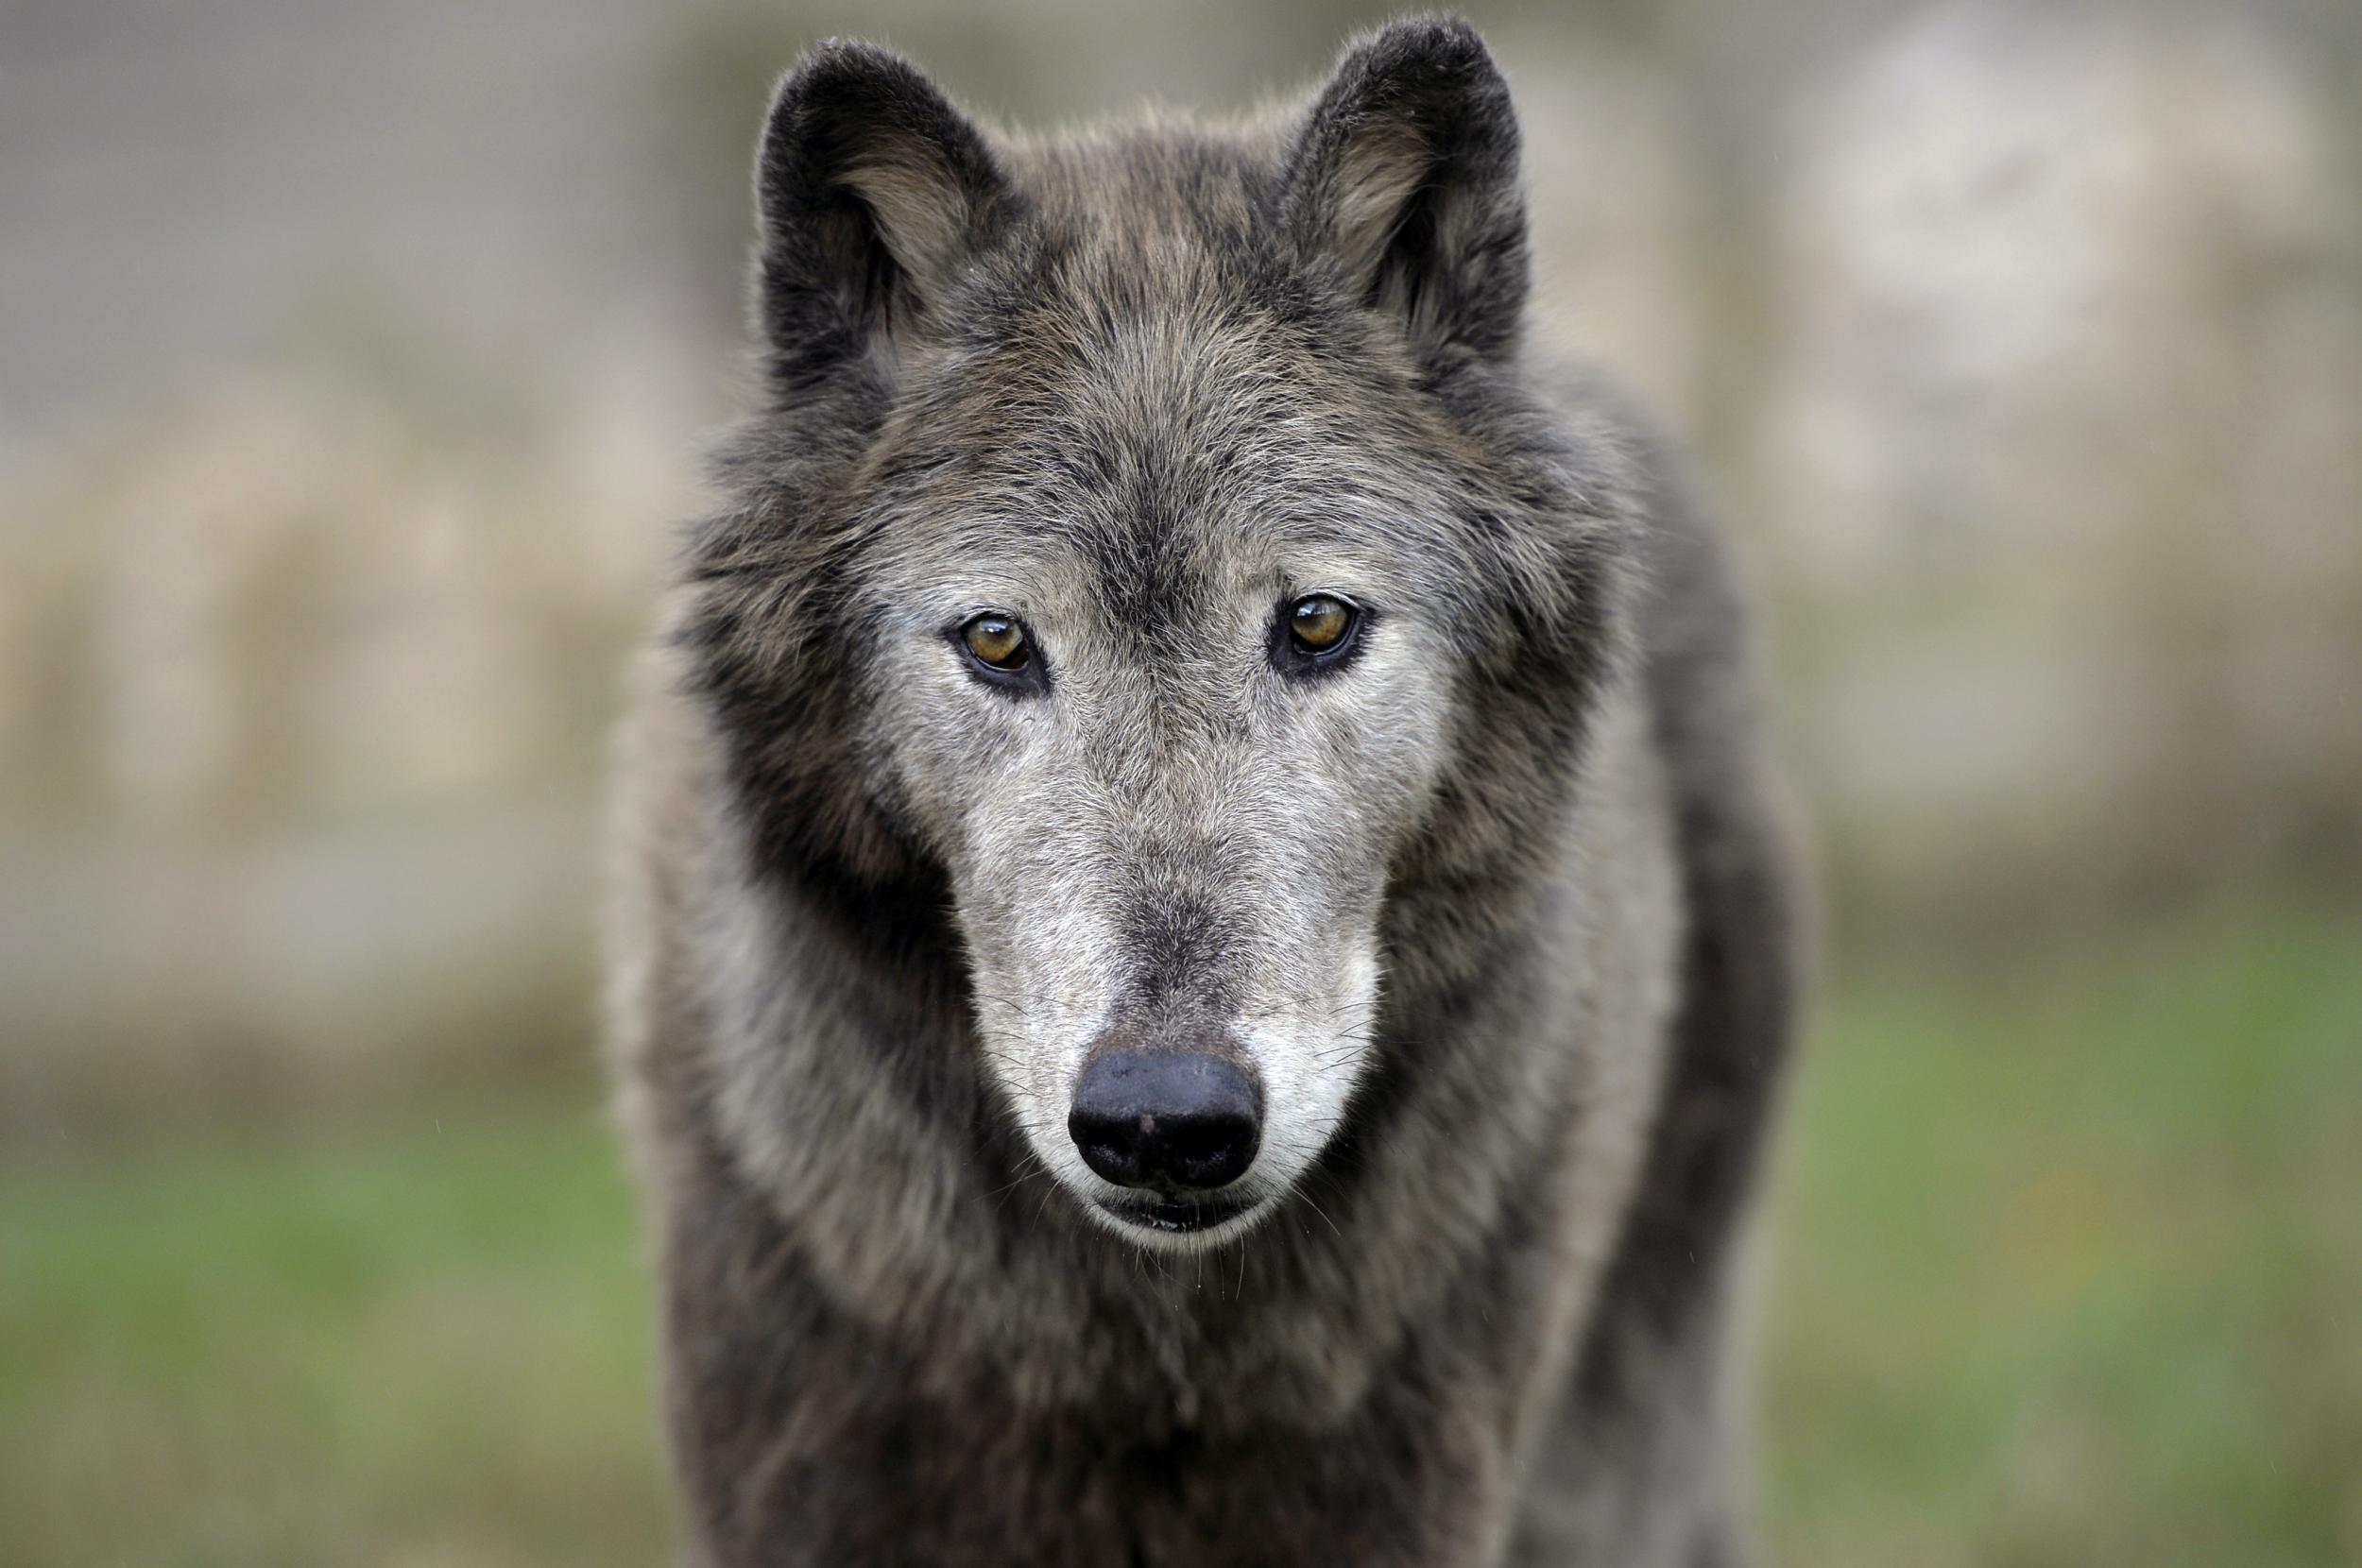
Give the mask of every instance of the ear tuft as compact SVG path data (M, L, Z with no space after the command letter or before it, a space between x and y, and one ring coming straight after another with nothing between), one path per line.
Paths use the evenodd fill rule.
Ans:
M1498 354L1515 345L1529 287L1527 220L1519 165L1519 132L1507 83L1475 29L1457 17L1397 22L1349 47L1300 126L1285 156L1281 187L1282 217L1301 251L1328 264L1363 301L1401 319L1415 340Z
M759 281L762 324L781 376L792 381L825 372L848 356L862 354L890 365L895 341L938 312L969 258L991 244L1015 211L1015 196L985 138L920 71L892 52L862 43L831 41L815 48L782 79L772 99L758 158Z

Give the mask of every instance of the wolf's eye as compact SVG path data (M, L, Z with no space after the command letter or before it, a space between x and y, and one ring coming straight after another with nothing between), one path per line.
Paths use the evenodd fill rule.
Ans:
M1289 607L1287 617L1291 639L1297 650L1306 655L1314 656L1334 652L1347 640L1355 626L1356 613L1352 605L1331 595L1314 594L1296 599Z
M1030 647L1022 625L1011 617L989 612L970 618L960 629L960 638L969 653L980 662L994 670L1012 673L1024 668L1030 657Z
M1030 634L1022 622L1003 612L987 611L973 615L949 632L950 639L967 656L969 673L987 684L1018 695L1033 695L1047 691L1049 670L1036 654Z
M1297 597L1279 605L1270 635L1269 655L1273 666L1283 674L1300 678L1314 678L1341 673L1352 662L1371 616L1353 603L1334 593L1313 593Z

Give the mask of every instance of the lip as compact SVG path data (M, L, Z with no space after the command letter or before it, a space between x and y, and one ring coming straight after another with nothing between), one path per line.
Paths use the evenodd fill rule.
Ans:
M1099 1206L1108 1214L1131 1225L1170 1234L1188 1235L1213 1229L1258 1207L1258 1200L1213 1196L1197 1199L1160 1199L1125 1202L1099 1200Z

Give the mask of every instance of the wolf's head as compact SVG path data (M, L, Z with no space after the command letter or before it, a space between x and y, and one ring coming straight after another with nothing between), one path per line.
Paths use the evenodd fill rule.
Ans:
M989 139L902 60L864 45L825 45L779 86L761 149L759 298L774 404L725 460L742 503L695 541L687 638L705 693L726 714L741 803L774 859L887 922L934 891L964 950L975 1053L991 1105L1088 1215L1138 1240L1199 1246L1246 1227L1324 1157L1382 1045L1382 997L1412 948L1449 950L1482 934L1417 924L1420 892L1487 875L1549 837L1586 696L1609 657L1610 529L1553 424L1522 391L1515 364L1529 262L1508 89L1479 40L1457 23L1411 23L1359 43L1308 108L1277 129L1226 136L1152 128L1042 146Z

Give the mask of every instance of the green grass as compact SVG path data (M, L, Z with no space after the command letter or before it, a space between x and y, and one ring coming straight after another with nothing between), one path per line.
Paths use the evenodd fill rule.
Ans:
M1769 1512L1787 1561L1823 1565L2353 1564L2362 1561L2362 923L2287 917L2148 942L2138 950L1980 981L1884 980L1842 991L1826 1011L1785 1127L1759 1397Z
M628 1190L607 1126L590 1111L530 1110L475 1121L432 1120L334 1143L157 1148L105 1170L32 1175L0 1186L0 1564L213 1568L363 1563L472 1568L515 1564L653 1564L666 1559L667 1512L654 1413L651 1303Z
M2362 924L2287 916L2198 931L1980 980L1889 974L1840 987L1824 1007L1785 1131L1757 1360L1766 1515L1781 1559L1795 1565L2349 1564L2362 1560ZM651 1564L666 1560L669 1519L654 1408L652 1294L612 1134L590 1109L529 1104L331 1138L194 1140L0 1177L0 1567Z

